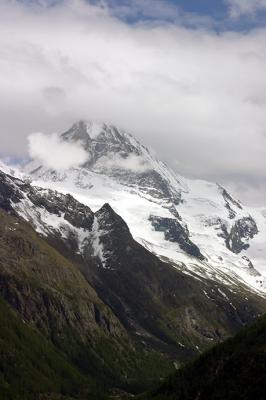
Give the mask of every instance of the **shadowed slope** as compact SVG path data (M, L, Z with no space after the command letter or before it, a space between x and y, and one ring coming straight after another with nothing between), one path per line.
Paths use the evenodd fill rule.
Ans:
M145 400L234 400L265 400L266 386L266 317L264 316L251 326L244 329L233 338L207 352L200 357L192 364L187 366L172 376L162 385L156 390L139 398Z

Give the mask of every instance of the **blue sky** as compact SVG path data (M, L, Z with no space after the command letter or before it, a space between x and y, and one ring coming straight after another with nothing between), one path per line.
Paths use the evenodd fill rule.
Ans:
M164 3L172 4L172 5L180 7L184 11L203 15L207 15L216 18L221 18L226 17L227 9L228 8L224 1L214 0L168 0L170 1L164 0ZM123 3L123 0L116 0L116 3Z
M177 22L187 26L191 25L195 27L200 26L206 26L217 31L225 31L229 30L238 31L245 31L266 25L266 0L105 0L113 12L129 23L136 23L147 20L165 20L173 22ZM87 0L96 4L101 2L98 0ZM159 11L154 14L155 9L162 10L161 17ZM126 15L125 7L128 7L128 15ZM122 7L123 12L119 13ZM169 15L167 15L167 11L169 9ZM178 12L179 18L176 17ZM150 14L147 10L150 9Z
M192 12L215 16L219 16L225 14L227 9L227 7L223 1L207 0L194 0L190 1L184 0L171 0L170 2L174 4L178 5L187 11Z
M97 6L104 5L108 5L109 11L128 24L133 24L150 21L164 21L194 28L203 27L214 30L218 32L231 31L247 31L266 26L266 0L83 0L89 3ZM66 2L66 0L16 0L19 2L32 6L38 4L46 5L44 4L55 5Z

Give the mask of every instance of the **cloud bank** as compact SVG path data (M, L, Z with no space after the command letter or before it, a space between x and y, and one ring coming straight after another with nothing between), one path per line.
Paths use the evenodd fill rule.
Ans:
M0 5L0 89L1 151L3 155L15 154L24 157L27 153L27 134L39 130L47 134L52 131L63 132L79 119L90 119L110 123L130 131L143 143L154 148L159 156L178 172L190 177L210 179L235 188L237 197L254 204L260 202L265 204L266 188L266 28L256 29L246 32L226 32L218 33L210 28L210 21L202 21L196 29L183 22L179 8L165 8L165 20L141 20L131 25L120 19L123 10L116 7L111 8L104 2L96 1L94 5L81 0L69 0L53 2L24 2L1 0ZM144 11L147 16L150 12L148 0ZM230 0L230 5L236 7L240 2ZM157 10L163 6L163 1L157 1ZM140 2L135 0L135 15ZM172 9L174 19L167 18ZM128 6L124 14L129 12Z
M31 157L38 160L46 167L51 168L57 170L62 170L68 168L77 166L83 164L87 159L88 155L84 149L77 143L73 143L63 142L57 134L46 135L42 133L34 133L28 136L29 153Z

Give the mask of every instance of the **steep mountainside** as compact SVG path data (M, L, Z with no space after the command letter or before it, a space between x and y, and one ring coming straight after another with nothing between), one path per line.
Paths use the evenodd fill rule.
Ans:
M106 201L126 221L134 238L152 252L187 274L196 275L200 278L208 278L230 285L238 282L247 284L256 290L266 291L265 282L259 271L265 269L265 257L266 214L264 210L249 209L236 200L220 185L202 181L196 181L185 179L172 171L163 163L157 160L147 148L143 146L130 135L112 126L80 121L61 136L61 140L70 143L80 143L89 155L87 161L81 167L58 171L45 168L36 159L27 165L26 170L30 175L34 184L47 188L56 189L64 193L69 193L96 212Z
M157 389L140 397L144 400L213 400L264 400L266 391L266 318L265 316L253 325L243 330L232 339L228 340L224 343L215 347L200 357L193 363L183 368L170 378Z
M51 351L55 348L59 350L70 366L82 376L97 382L97 387L103 390L114 386L131 389L144 387L149 382L154 381L171 370L171 362L154 351L146 353L140 345L134 343L125 329L111 310L98 296L95 291L74 263L68 260L46 241L37 234L27 222L17 215L11 203L19 205L19 197L24 194L16 184L8 186L6 182L10 182L8 177L1 175L0 188L0 295L17 312L24 324L35 328L48 340ZM10 368L16 376L21 367L15 364ZM29 207L33 210L35 204L31 203ZM161 368L156 368L157 362Z
M1 327L0 334L0 400L34 400L38 399L40 394L62 393L75 396L90 395L92 399L100 398L95 389L95 384L92 380L85 376L74 366L70 362L64 355L57 350L55 346L43 336L35 329L24 323L14 311L0 298L0 323Z
M189 359L214 343L222 340L266 310L266 299L239 281L230 286L207 277L201 279L195 274L177 269L161 260L133 239L126 222L106 203L95 213L70 195L64 195L54 191L35 187L0 171L1 245L1 294L22 316L24 320L35 325L75 361L82 362L88 346L93 349L95 355L105 362L107 381L114 379L115 384L143 385L164 375L172 368ZM90 373L97 370L93 362L86 361L84 367ZM104 339L111 355L116 350L117 357L109 359L102 343ZM116 377L109 376L111 370ZM89 353L87 360L93 359ZM35 230L29 229L29 223Z

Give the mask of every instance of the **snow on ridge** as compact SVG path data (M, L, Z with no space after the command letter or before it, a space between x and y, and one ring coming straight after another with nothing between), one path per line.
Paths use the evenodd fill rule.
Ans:
M100 240L102 233L99 227L99 224L98 219L96 215L94 215L94 218L91 233L90 232L92 242L93 256L99 258L103 267L107 266L106 265L106 259L104 253L104 247Z
M182 262L187 265L188 269L195 270L194 264L198 266L195 273L205 276L213 267L215 272L210 272L210 277L221 280L223 275L232 276L233 280L237 279L255 289L264 290L259 279L249 274L247 266L240 256L229 251L225 246L224 240L217 235L216 225L207 226L203 223L204 219L221 219L230 227L235 221L228 218L228 214L222 196L219 197L217 185L201 181L196 181L195 186L191 185L189 191L183 193L183 202L175 207L182 217L182 221L188 226L190 233L190 238L208 258L208 264L204 265L196 260L192 263L190 258L180 250L177 244L165 241L163 233L154 231L148 220L150 213L167 218L173 218L171 212L166 208L163 200L156 199L149 195L145 196L135 186L134 190L126 185L122 185L114 179L103 174L97 173L79 168L66 172L65 177L58 180L45 175L45 181L41 178L34 182L35 185L55 189L64 193L71 193L76 199L90 207L95 212L107 201L112 207L127 223L134 238L138 241L146 241L148 249L158 255L178 263ZM205 197L216 204L212 212L207 202L198 202L200 192L200 198ZM249 214L251 210L238 210L238 217ZM247 249L244 253L254 261ZM222 276L218 271L223 271ZM256 236L252 241L257 240ZM201 273L203 268L205 273ZM206 186L209 190L205 191Z
M0 161L0 171L4 172L5 174L10 175L19 179L25 179L26 177L26 175L20 171L21 170L17 167L8 165L1 160Z
M59 215L51 213L43 207L38 207L32 204L24 193L24 198L20 202L16 203L12 203L12 206L17 213L25 220L34 226L35 230L40 234L46 237L57 232L63 239L68 239L70 235L75 237L76 239L79 250L78 252L81 253L83 248L84 240L89 236L89 232L86 229L74 227L73 225L64 218L64 214Z
M5 173L10 175L10 168L0 160L0 170L4 172Z
M84 121L85 127L86 125L86 130L90 138L94 139L103 131L104 125L103 123L90 121Z

